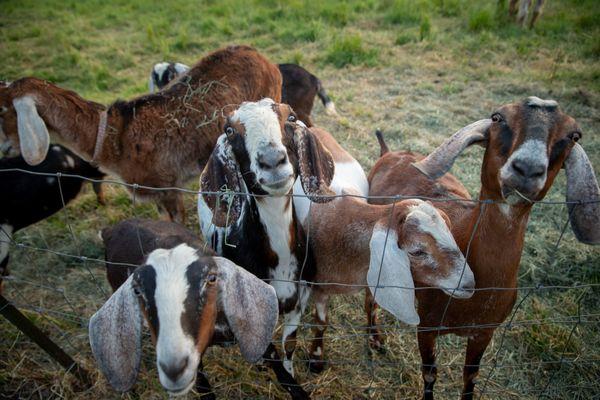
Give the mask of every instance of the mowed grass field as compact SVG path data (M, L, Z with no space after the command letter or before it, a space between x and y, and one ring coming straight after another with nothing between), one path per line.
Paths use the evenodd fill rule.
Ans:
M172 60L191 64L210 51L231 43L253 44L274 62L297 62L319 76L336 104L341 118L327 117L320 103L315 106L313 121L329 130L369 171L380 152L373 134L376 127L382 128L391 148L430 152L459 127L490 115L496 106L532 95L554 99L578 121L583 131L582 143L598 174L600 165L600 3L596 0L549 0L534 30L522 29L509 21L505 5L494 0L278 1L58 1L1 0L0 5L0 79L12 80L29 75L44 78L93 100L108 103L146 93L149 70L155 61ZM0 317L0 398L56 398L81 399L132 398L149 399L166 397L159 383L151 343L146 339L144 363L135 391L121 396L112 391L95 367L87 340L87 320L110 293L101 263L60 255L69 254L95 259L104 257L98 230L132 216L158 217L153 204L133 204L129 195L119 185L106 185L108 205L99 207L88 184L82 195L59 214L17 233L11 251L11 279L5 284L5 296L26 310L26 314L93 374L94 386L82 392L75 380L11 325ZM556 249L567 215L565 205L536 205L531 215L519 276L519 297L523 300L509 328L500 328L482 360L480 391L489 377L483 399L583 399L600 398L600 289L596 286L574 289L552 289L546 287L600 284L600 249L578 244L568 227ZM309 328L300 330L296 368L298 379L315 398L419 398L422 386L415 330L402 325L383 312L381 321L387 334L387 353L369 353L364 334L363 295L335 298L330 307L330 328L327 333L326 354L331 363L321 375L311 374L301 360L307 359ZM205 368L219 398L284 398L272 375L244 362L236 348L224 349L210 348L205 355ZM465 339L448 336L439 340L437 398L457 398L461 389ZM482 148L471 148L459 159L453 170L475 197L478 193ZM546 200L564 200L565 178L561 172ZM187 195L188 225L198 232L195 195ZM309 314L302 321L311 323Z

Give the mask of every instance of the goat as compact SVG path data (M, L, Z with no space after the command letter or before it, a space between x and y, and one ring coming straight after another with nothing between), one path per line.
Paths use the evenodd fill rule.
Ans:
M282 102L291 106L300 120L304 122L309 127L313 125L310 115L313 107L315 95L320 98L326 111L330 115L337 115L335 105L326 92L320 80L314 75L301 66L294 64L278 64L282 77ZM150 76L149 85L150 93L154 92L154 88L162 89L175 79L180 77L190 68L184 64L178 63L170 63L162 62L154 65Z
M175 79L184 74L191 68L183 63L161 62L154 65L151 72L149 80L149 92L153 93L164 88L168 84Z
M528 10L531 4L532 0L510 0L509 7L509 15L517 20L518 24L522 26L525 26L527 20ZM545 0L535 0L535 4L529 24L529 28L532 29L536 21L541 13ZM518 14L517 11L517 6L519 5Z
M9 246L13 233L35 223L47 218L60 210L78 195L85 181L83 178L103 179L104 174L66 149L57 145L53 145L44 161L36 166L29 166L21 156L0 158L0 292L3 276L8 274ZM59 178L55 176L29 174L18 170L24 170L39 173L61 173L81 176L82 178L63 176ZM104 198L100 182L94 182L93 187L99 203L104 205Z
M224 134L220 136L212 155L200 178L201 193L198 199L198 209L203 235L219 254L230 259L263 280L269 280L276 291L284 321L282 337L284 364L287 371L293 376L292 357L294 350L297 327L309 296L309 287L300 281L311 281L314 275L314 265L311 254L306 247L305 235L294 214L294 205L290 197L294 183L297 178L306 193L317 201L327 201L317 196L332 193L328 187L333 178L333 164L330 153L323 147L318 138L301 123L289 105L275 103L272 99L264 99L258 102L244 103L228 117ZM307 397L301 386L287 388L294 397ZM218 196L206 192L220 192Z
M107 107L83 99L74 92L62 89L48 82L34 78L24 78L11 83L7 88L0 88L0 116L3 120L3 131L14 146L18 145L25 160L32 165L38 164L45 158L50 140L59 141L82 158L100 166L103 171L116 175L127 183L162 188L180 187L193 176L199 174L211 152L217 137L222 130L222 109L229 105L269 96L280 100L281 75L278 69L254 49L246 46L231 46L217 51L205 57L188 72L184 78L159 93L142 96L129 101L118 101ZM181 194L175 190L154 190L134 186L138 197L156 199L173 220L184 221L184 209Z
M145 319L156 348L158 373L161 384L172 395L186 394L195 384L200 393L210 392L210 385L201 370L202 355L208 346L229 344L236 338L244 358L251 363L258 362L268 347L278 318L277 299L273 288L225 258L215 256L211 250L202 250L203 244L187 229L173 222L133 219L123 221L101 232L106 246L107 267L119 268L110 262L140 265L115 291L107 301L91 318L89 324L89 338L93 354L101 370L113 388L121 392L129 390L136 381L141 359L141 328Z
M311 290L315 302L313 343L311 347L309 367L313 372L320 372L325 367L323 338L327 322L327 303L330 295L354 293L362 289L361 285L369 284L365 304L369 333L369 342L372 347L379 348L383 341L377 329L372 294L383 307L405 323L416 325L419 319L414 310L414 290L399 289L392 286L414 287L413 280L422 285L445 287L447 292L457 297L467 297L473 294L467 290L474 286L473 275L446 225L447 217L428 203L418 200L407 200L388 206L369 205L361 196L368 196L368 182L362 167L328 132L317 128L310 129L332 155L335 171L330 187L338 195L351 194L359 197L343 196L325 204L311 204L298 183L294 187L294 203L297 215L308 235L310 248L315 258L316 272ZM376 289L379 283L384 286Z
M516 300L518 271L529 214L534 203L543 199L561 168L565 168L567 176L567 198L571 224L578 241L589 244L600 244L600 193L593 169L583 149L577 142L581 137L581 130L574 119L561 111L555 101L531 97L521 102L502 106L488 119L472 124L460 130L447 140L426 158L412 152L388 152L377 161L369 175L370 195L377 196L411 195L469 200L468 192L456 178L446 173L460 154L470 145L479 144L485 147L481 176L480 202L463 204L459 201L442 201L436 204L451 218L452 232L463 253L469 248L467 259L473 271L478 291L469 299L449 301L448 297L439 290L422 290L417 293L419 314L421 319L418 331L425 399L433 399L433 390L437 375L435 345L437 336L451 333L468 338L463 378L464 384L462 394L463 399L472 399L480 361L496 329L509 315ZM509 290L482 290L485 288L505 288ZM371 199L371 203L382 203L382 200Z

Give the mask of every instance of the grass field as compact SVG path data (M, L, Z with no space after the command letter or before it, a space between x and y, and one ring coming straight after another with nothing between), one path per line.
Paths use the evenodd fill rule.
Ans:
M177 60L190 64L208 52L227 44L244 43L253 45L275 62L298 62L320 77L335 102L341 118L326 117L320 104L314 108L314 121L328 129L368 170L377 158L378 147L372 133L377 126L384 130L391 148L429 152L459 127L489 115L496 106L532 95L556 99L565 111L578 120L584 134L581 142L599 172L600 158L600 3L596 0L550 0L534 30L521 29L509 21L503 1L434 0L334 1L127 1L0 0L0 80L31 75L41 77L103 103L145 93L151 64L164 60ZM102 304L109 289L102 264L13 245L10 266L14 279L6 283L5 295L26 309L28 315L92 373L96 382L90 390L79 391L74 380L4 319L0 319L0 398L59 398L92 399L118 398L95 368L87 342L86 320ZM525 398L583 399L600 398L600 289L590 286L584 289L534 290L517 311L511 329L499 329L483 360L480 382L484 382L496 362L484 398ZM422 385L414 330L398 324L386 313L382 319L388 333L387 354L369 354L363 332L362 296L336 298L331 306L327 348L331 365L322 375L313 375L297 361L297 377L316 398L418 398ZM520 287L600 283L600 250L577 243L569 229L554 250L567 215L564 205L536 205L531 216L519 277ZM131 216L157 216L152 204L134 205L122 187L108 186L108 206L98 207L90 187L60 214L14 235L18 243L91 258L103 258L103 250L97 235L99 229ZM237 349L209 349L205 358L206 369L219 398L279 398L283 396L273 377L242 361ZM439 398L457 398L461 388L465 340L448 336L440 340L439 377L436 389ZM166 398L158 381L151 345L146 347L145 360L135 392L124 398ZM473 148L460 158L453 170L474 195L478 194L482 150ZM562 172L546 199L560 201L564 199L564 176ZM198 231L194 195L186 196L190 227ZM296 359L306 359L308 329L302 332Z

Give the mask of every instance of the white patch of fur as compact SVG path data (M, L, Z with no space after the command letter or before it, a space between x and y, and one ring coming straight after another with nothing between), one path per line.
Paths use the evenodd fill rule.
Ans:
M327 315L327 304L324 300L323 302L316 302L315 305L318 317L321 321L326 321Z
M73 158L71 156L67 155L66 154L66 159L68 167L73 168L75 167L75 162Z
M302 313L296 310L291 312L284 315L283 329L282 338L282 345L284 357L283 361L284 367L290 375L294 376L293 360L287 358L287 355L285 351L285 343L287 338L294 332L298 329L301 319Z
M13 226L6 224L2 224L0 227L0 263L5 259L8 254L12 235L13 231Z
M49 185L53 185L54 184L56 179L52 177L48 177L47 176L46 181Z
M369 188L367 178L363 169L357 161L354 160L350 162L341 162L335 163L334 175L330 187L336 194L340 195L345 193L349 193L367 197ZM293 188L294 195L298 195L293 198L297 218L305 229L307 229L306 222L310 207L310 200L304 191L299 176L295 182Z
M154 73L156 73L159 78L159 79L163 77L162 76L168 68L169 67L169 63L167 62L159 62L161 63L156 63L153 68Z
M312 354L312 355L317 356L321 356L322 352L322 350L320 346L316 348L316 349Z
M175 63L174 66L178 76L183 74L187 72L190 68L190 67L184 64L180 63Z
M231 120L241 123L245 129L245 147L250 160L250 168L256 175L258 181L265 172L258 165L257 156L260 151L267 148L271 148L288 152L282 142L282 137L281 126L277 114L272 108L274 101L268 97L257 102L244 102L234 113ZM283 168L279 167L278 174L282 176L286 174L293 175L293 169L289 161Z
M295 280L298 269L298 262L290 247L290 227L293 217L291 204L285 209L287 199L283 197L268 197L257 199L256 203L261 221L266 230L270 246L278 257L278 266L270 271L271 285L275 288L278 299L282 302L294 296L297 290L297 284L293 282Z
M51 147L53 151L58 152L62 152L62 151L61 147L57 145L54 145Z
M419 200L417 205L408 207L411 210L407 216L407 220L413 218L417 220L419 229L423 232L430 234L441 248L452 249L459 249L450 230L436 208L427 202Z
M178 391L195 379L195 371L199 361L200 355L195 345L195 340L183 331L181 324L181 316L185 309L184 305L189 286L186 276L187 267L198 259L196 250L184 244L182 244L170 250L158 249L149 254L146 263L154 268L156 275L156 283L155 298L159 323L158 339L156 344L157 364L176 365L180 364L183 358L189 357L188 365L176 383L172 382L160 368L158 368L161 384L168 390Z
M527 97L526 104L530 106L547 107L557 107L558 103L554 100L547 100L539 99L541 98L535 96ZM527 3L526 1L523 3Z
M325 107L326 113L333 116L338 115L335 105L332 101L330 101L326 103Z
M531 163L542 164L547 169L549 162L547 151L547 146L546 142L538 139L534 139L532 140L528 140L521 144L517 150L513 152L506 162L502 167L500 171L500 177L503 181L509 179L515 172L512 166L513 161L516 160L522 161L526 163ZM539 190L543 186L546 180L546 173L541 178L531 178L539 181L538 185Z
M499 209L503 215L507 220L507 223L511 223L512 220L511 215L511 208L510 204L504 203L496 203L496 205Z

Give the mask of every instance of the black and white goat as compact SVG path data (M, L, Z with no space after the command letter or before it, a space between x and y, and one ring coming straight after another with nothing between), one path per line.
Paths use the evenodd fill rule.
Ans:
M202 192L222 192L220 196L201 194L198 200L199 219L204 236L219 254L230 259L262 279L270 281L278 296L280 310L284 318L282 341L285 351L284 362L287 370L293 374L291 358L294 350L297 327L309 296L309 287L301 282L313 280L315 270L312 256L306 247L306 238L301 226L296 220L293 203L290 196L294 182L298 177L305 192L311 197L331 193L328 187L333 175L333 165L331 155L322 145L315 135L305 128L288 105L275 103L270 99L264 99L258 102L244 102L227 120L224 134L218 139L217 144L200 179L200 187Z
M134 219L123 221L101 232L106 247L107 267L127 269L117 263L140 265L124 282L118 282L116 291L90 319L89 332L91 348L101 370L113 388L119 391L127 391L134 385L139 371L141 356L141 332L144 319L148 325L156 351L159 379L162 385L170 394L177 395L187 393L198 379L196 387L200 393L210 392L210 386L201 369L202 356L208 346L215 344L227 344L237 339L243 358L252 363L259 361L269 346L278 317L277 297L273 288L227 259L215 256L211 249L203 250L203 244L187 229L173 222Z
M187 72L191 68L187 65L176 62L161 62L154 65L151 72L148 85L150 93L153 93L162 89L175 79Z
M328 115L337 115L335 105L328 95L319 78L314 75L304 68L296 64L285 63L283 64L278 64L282 77L282 103L288 104L292 107L299 119L309 126L313 125L310 117L314 103L315 96L319 97ZM149 80L149 89L151 93L166 86L173 80L184 74L190 68L186 65L181 63L174 63L162 62L154 65Z
M52 145L46 159L40 164L36 166L29 166L21 156L0 158L0 283L3 276L8 274L9 246L13 233L28 226L47 218L60 210L78 195L86 178L97 179L102 179L104 174L68 150L58 145ZM84 178L79 178L63 176L59 178L55 176L36 175L15 170L17 169L25 170L40 173L56 173L78 175ZM93 186L100 204L104 204L104 199L100 182L94 182Z

